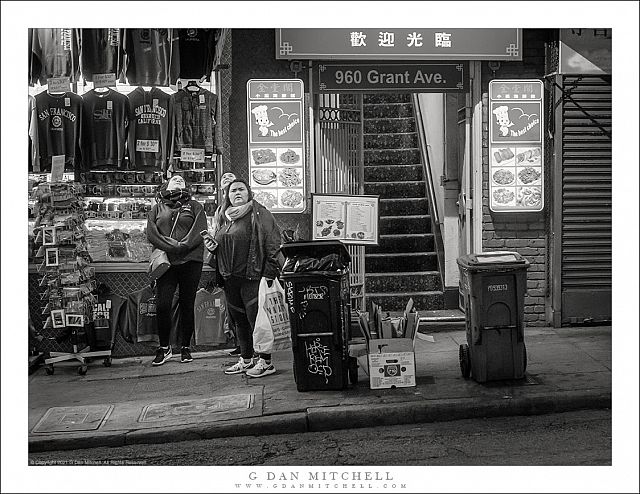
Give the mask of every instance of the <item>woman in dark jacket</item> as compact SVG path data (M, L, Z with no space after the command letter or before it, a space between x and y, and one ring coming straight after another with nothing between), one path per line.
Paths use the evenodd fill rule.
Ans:
M179 287L180 332L176 332L181 341L181 362L192 362L189 348L194 329L194 303L203 265L203 244L200 232L207 229L207 223L203 205L192 199L184 180L180 175L173 175L170 180L160 186L156 199L156 204L149 213L147 225L147 236L150 243L155 247L167 253L171 266L157 281L156 307L160 345L151 365L161 365L172 357L172 350L169 342L171 330L171 305L177 288Z
M224 206L224 212L216 226L215 240L218 245L216 251L217 268L224 282L224 290L230 315L236 325L237 336L242 351L238 363L226 369L224 373L231 374L245 373L251 377L261 377L275 373L270 354L259 353L257 361L253 361L253 331L258 309L257 299L260 281L263 276L270 285L280 272L278 256L281 241L280 232L273 215L263 206L254 200L250 187L244 180L236 179L230 183ZM205 237L205 245L210 251L215 248L214 243Z

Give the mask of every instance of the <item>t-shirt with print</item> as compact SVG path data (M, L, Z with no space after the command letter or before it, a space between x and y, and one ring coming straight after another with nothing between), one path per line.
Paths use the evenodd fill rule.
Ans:
M215 30L211 28L191 28L189 29L178 29L179 42L180 48L180 68L179 77L182 79L193 79L202 80L206 75L206 80L210 80L210 76L212 71L215 46L215 39L214 41Z
M93 74L115 74L117 80L120 76L122 71L124 54L122 47L122 37L123 30L118 28L100 28L96 29L81 29L80 34L81 48L80 61L82 76L86 81L93 82Z
M83 164L85 169L100 167L122 167L126 148L126 136L129 114L129 102L128 97L108 88L106 92L91 90L83 95L83 141L82 145L83 153Z
M212 293L202 288L197 291L194 306L195 332L195 345L217 345L225 343L227 339L224 330L224 326L226 309L224 293L221 288L216 288Z
M81 164L81 126L83 106L82 97L74 93L50 94L44 91L35 96L35 104L32 109L32 123L35 119L36 125L31 126L30 130L33 144L35 148L33 166L34 172L51 172L52 156L65 155L65 171L72 172Z
M128 94L129 104L128 154L130 165L133 169L156 169L164 171L167 167L167 158L172 153L173 127L172 99L170 95L155 86L146 92L142 87L138 87Z
M70 77L71 82L77 81L79 76L79 57L80 47L78 29L72 28L37 28L32 31L31 48L33 60L31 64L32 78L42 85L46 84L49 77ZM39 69L39 73L34 72Z
M130 85L159 86L168 86L177 82L180 65L180 55L177 29L158 29L154 28L132 29L126 28L124 32L124 42L123 47L125 55L125 69L127 80Z

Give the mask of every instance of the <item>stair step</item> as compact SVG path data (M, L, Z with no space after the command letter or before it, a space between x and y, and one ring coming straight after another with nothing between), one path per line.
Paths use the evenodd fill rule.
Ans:
M415 118L411 117L401 118L380 118L364 120L364 134L395 133L399 133L416 132Z
M403 273L401 277L396 273L367 273L365 276L365 289L367 293L405 292L420 291L442 291L442 285L439 271L424 271L422 272L411 272Z
M371 93L369 94L363 94L363 105L376 104L401 103L411 103L411 93Z
M383 182L365 182L364 187L365 194L378 195L382 198L421 198L425 197L425 185L423 181L406 181L398 182L387 181Z
M420 149L416 148L409 148L405 149L364 149L364 166L378 165L413 164L417 164L421 163Z
M380 216L423 215L428 215L429 211L428 200L425 198L399 198L389 199L381 198L379 202L380 212Z
M437 256L435 252L414 252L408 253L365 253L365 273L377 273L392 272L401 273L419 271L434 271L438 269L437 264Z
M409 232L416 233L431 233L431 217L428 215L415 215L393 216L381 216L379 220L379 230L380 234L404 234Z
M375 246L367 246L366 253L389 253L412 252L434 252L434 235L431 233L412 233L410 234L381 234L379 238L379 245Z
M364 168L364 176L365 182L374 182L391 181L395 182L402 181L423 181L423 174L422 165L410 164L412 165L405 165L399 164L391 166L383 165L369 165Z
M376 104L366 103L363 104L363 116L365 119L387 117L413 117L413 106L411 102L399 102L397 103L374 103Z
M444 305L444 294L440 291L423 291L419 292L403 292L381 293L367 293L366 298L366 305L369 310L373 301L381 306L383 312L394 311L403 311L406 307L407 302L412 297L416 311L441 309Z
M431 333L441 331L462 330L466 329L466 325L464 312L458 309L445 309L443 310L427 310L419 312L419 327L418 331L422 333Z
M368 134L363 136L363 146L365 150L370 149L391 149L414 148L418 148L418 137L416 132L410 132L406 133L390 133Z

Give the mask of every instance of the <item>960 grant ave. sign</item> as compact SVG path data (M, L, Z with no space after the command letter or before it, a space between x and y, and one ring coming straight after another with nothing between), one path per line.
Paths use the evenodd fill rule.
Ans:
M390 63L373 65L353 64L320 64L318 68L318 87L321 92L386 90L390 91L439 92L461 92L466 90L465 80L466 64L462 63L438 64L397 64Z

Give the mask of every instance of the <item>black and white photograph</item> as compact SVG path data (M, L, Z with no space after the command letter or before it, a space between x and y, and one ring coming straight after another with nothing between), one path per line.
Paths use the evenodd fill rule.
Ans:
M15 492L521 492L638 492L638 112L638 2L181 2L2 2L2 371L2 492ZM23 335L28 345L28 372L24 367Z

